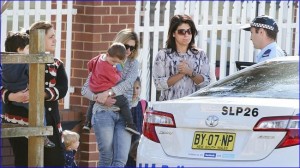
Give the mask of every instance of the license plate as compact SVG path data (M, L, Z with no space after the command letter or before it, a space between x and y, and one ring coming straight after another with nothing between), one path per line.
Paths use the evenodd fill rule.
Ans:
M204 132L196 131L194 134L193 142L192 143L192 149L209 150L231 151L232 151L234 147L235 139L236 134L235 133L215 132Z

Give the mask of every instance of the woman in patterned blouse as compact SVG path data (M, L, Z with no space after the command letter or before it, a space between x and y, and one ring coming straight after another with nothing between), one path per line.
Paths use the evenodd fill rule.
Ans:
M157 55L153 67L153 76L156 89L161 91L160 101L170 100L180 98L188 95L209 84L210 81L209 59L204 51L195 47L195 36L197 35L197 31L194 23L192 19L187 15L176 15L171 19L168 34L168 38L166 42L166 48L160 50Z

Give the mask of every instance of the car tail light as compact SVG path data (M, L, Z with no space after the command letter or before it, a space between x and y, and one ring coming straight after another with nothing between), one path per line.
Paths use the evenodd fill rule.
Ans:
M175 128L176 126L174 118L172 114L163 112L155 111L147 111L144 117L143 130L143 135L149 139L155 142L160 143L160 142L156 133L155 128L156 126L165 127L173 127Z
M277 117L267 117L260 119L253 129L255 131L282 131L286 132L286 134L282 140L277 146L276 148L280 148L292 146L297 145L299 145L299 116L281 116Z

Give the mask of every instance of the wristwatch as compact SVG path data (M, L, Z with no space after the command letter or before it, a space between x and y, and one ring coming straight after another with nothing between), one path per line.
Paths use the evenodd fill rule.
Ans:
M111 90L108 92L109 96L113 96L113 92Z
M196 73L197 72L193 71L191 76L188 77L192 78L196 77Z

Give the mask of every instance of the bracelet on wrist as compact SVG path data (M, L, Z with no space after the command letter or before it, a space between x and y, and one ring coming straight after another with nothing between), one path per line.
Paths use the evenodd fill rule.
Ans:
M197 76L195 75L197 75L195 71L193 71L191 75L188 77L193 78Z
M10 102L9 99L9 94L11 93L8 89L4 94L4 100L3 100L5 104L6 102L6 104Z

